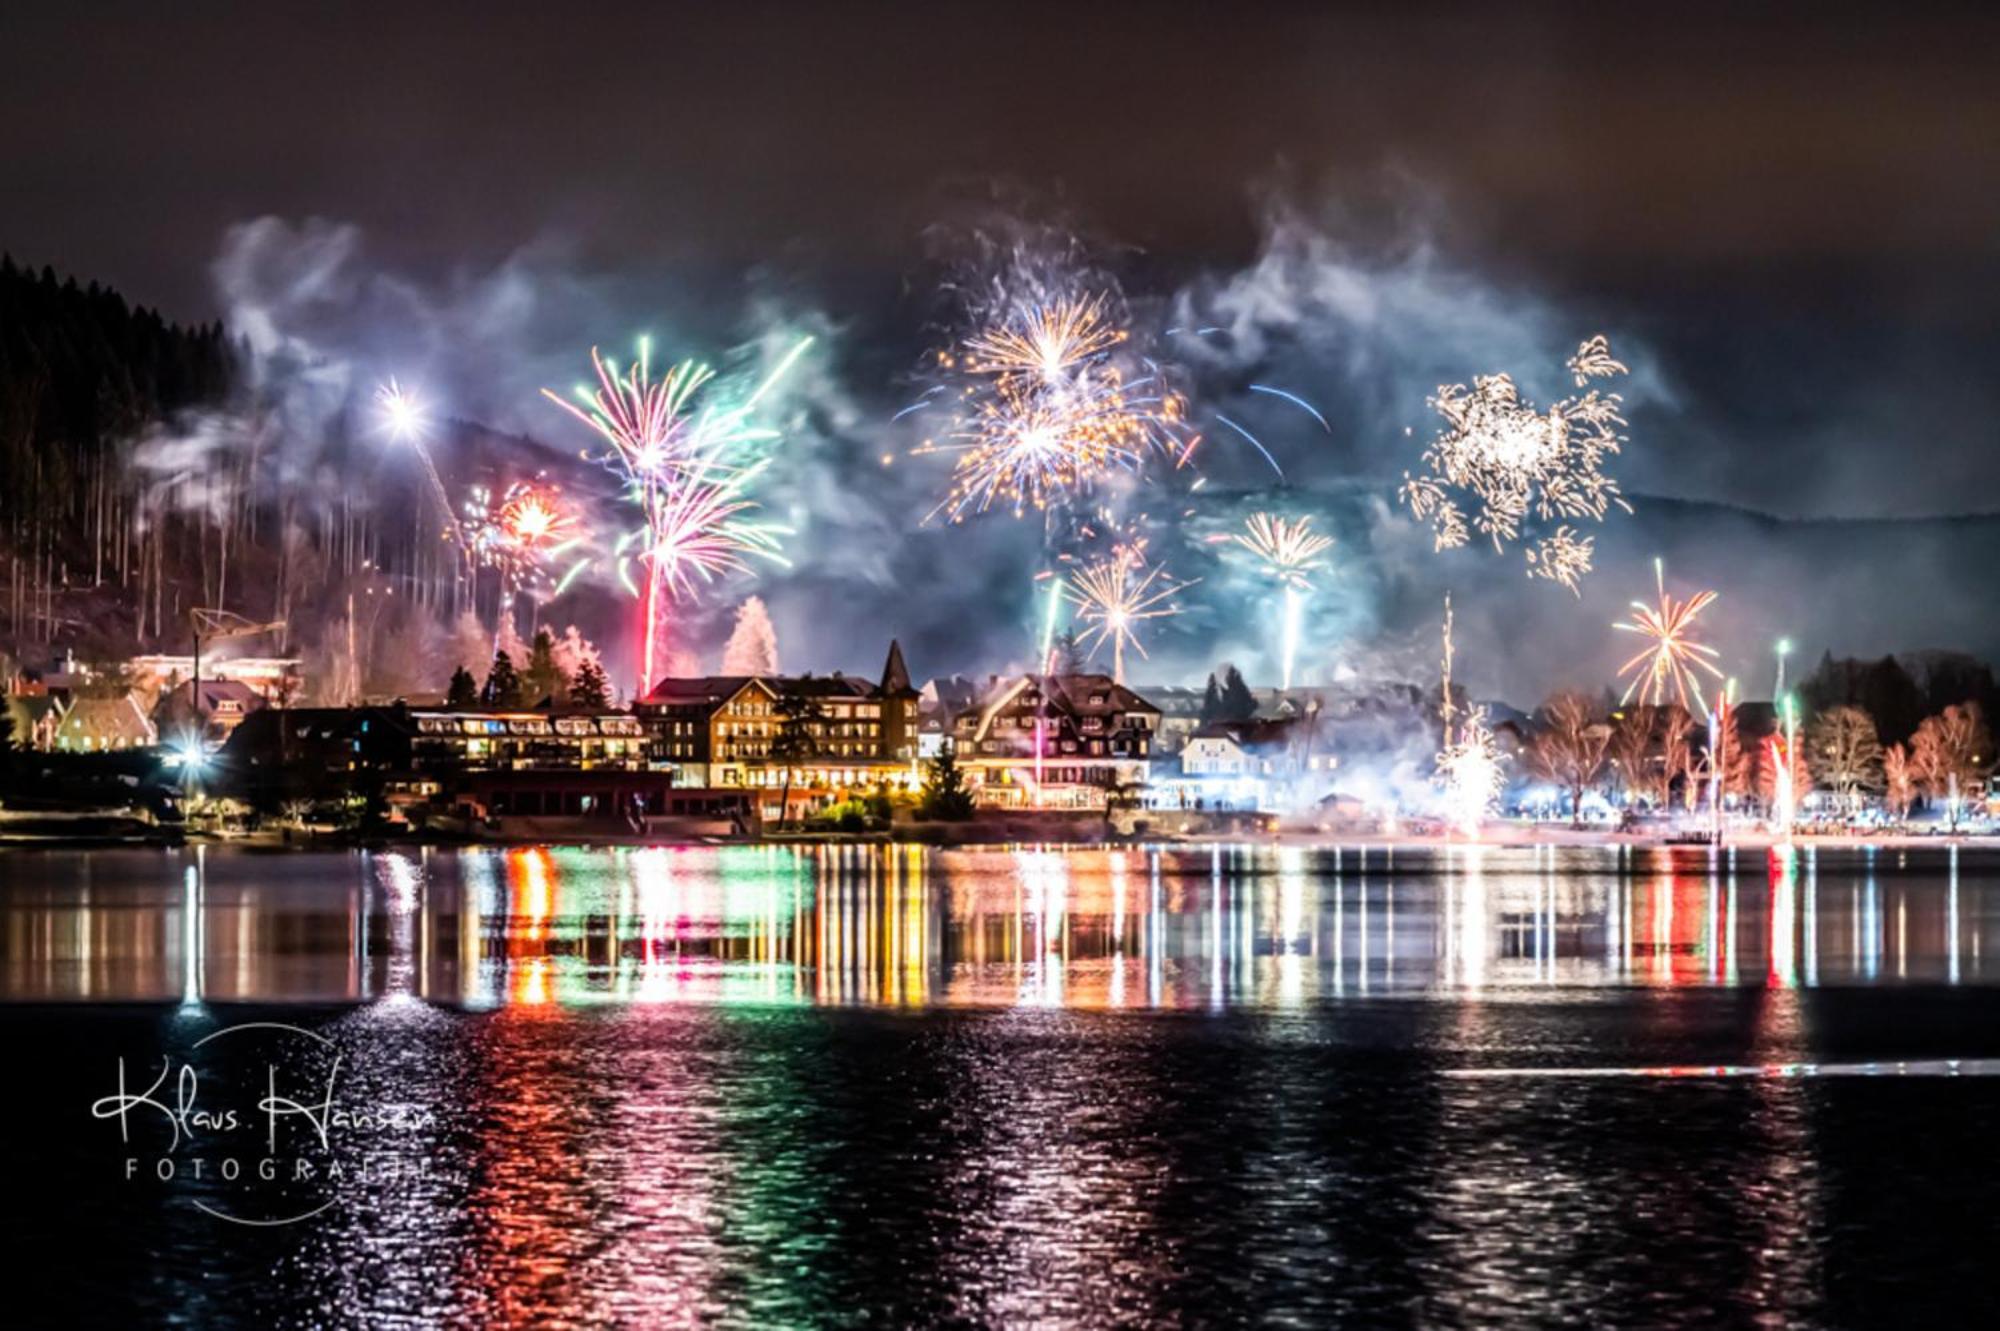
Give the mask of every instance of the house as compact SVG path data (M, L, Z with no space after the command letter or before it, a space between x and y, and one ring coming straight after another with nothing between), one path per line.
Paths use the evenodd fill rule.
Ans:
M1111 789L1144 784L1149 773L1161 714L1150 702L1105 674L1023 675L1003 681L993 677L984 699L955 716L953 730L954 748L976 801L1001 807L1102 808Z
M193 732L198 724L194 699L199 698L199 721L202 742L212 750L220 747L248 715L267 706L264 696L242 680L205 678L197 682L183 681L163 693L152 711L152 721L158 732L171 737Z
M148 747L157 744L159 736L157 729L141 709L135 696L129 693L116 698L77 698L64 708L55 730L53 748L60 751L79 752L98 752Z
M1307 715L1239 722L1211 722L1197 729L1181 751L1180 772L1191 797L1264 808L1289 807L1323 795L1338 761L1321 741L1317 710Z
M1156 744L1157 753L1166 754L1178 753L1202 723L1206 692L1205 688L1182 686L1147 686L1143 695L1160 710L1161 718Z
M937 756L946 740L952 737L955 718L961 712L973 706L981 695L981 687L973 680L961 674L930 679L919 692L919 756L927 759Z
M779 791L787 787L810 804L879 786L912 789L918 784L919 692L912 686L899 644L892 640L879 681L839 673L790 677L731 675L663 679L633 710L650 735L653 760L674 770L676 786ZM802 718L807 751L787 763L778 753L790 698L810 704Z

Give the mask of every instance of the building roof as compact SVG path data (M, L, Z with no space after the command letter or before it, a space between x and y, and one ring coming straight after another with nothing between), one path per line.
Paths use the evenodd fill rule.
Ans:
M776 676L718 675L661 679L651 694L639 701L645 706L700 704L719 705L753 684L767 691L775 698L791 694L818 699L873 700L901 690L886 690L864 677L836 673L828 675ZM890 665L894 666L899 660L899 654L892 654Z
M1088 673L1069 675L1018 675L994 684L986 697L973 706L959 710L958 719L978 718L978 738L985 739L991 719L1015 705L1017 696L1038 685L1042 700L1032 704L1018 704L1063 719L1106 718L1140 712L1159 714L1158 710L1132 690L1103 674Z
M145 715L134 696L127 694L117 698L83 698L75 700L64 712L57 732L58 738L108 737L119 738L130 744L152 744L158 735L155 727Z
M709 675L705 676L663 678L640 702L644 704L683 704L693 702L720 703L736 695L747 685L760 681L753 675ZM768 684L763 684L766 689L775 693Z
M1227 738L1245 752L1283 750L1290 745L1297 722L1290 718L1237 722L1217 721L1205 723L1192 732L1191 739L1214 738Z
M881 692L886 695L890 694L914 692L899 641L892 638L880 683Z
M930 678L921 691L923 711L940 711L952 716L973 705L980 696L979 684L963 675Z
M1205 688L1182 686L1159 686L1147 685L1143 694L1163 715L1178 718L1198 717L1203 707L1206 693Z
M266 700L263 694L241 680L204 678L199 682L202 711L212 715L223 703L234 703L240 712L247 713L265 705ZM188 707L192 682L184 680L162 695L154 714L169 706L183 712Z

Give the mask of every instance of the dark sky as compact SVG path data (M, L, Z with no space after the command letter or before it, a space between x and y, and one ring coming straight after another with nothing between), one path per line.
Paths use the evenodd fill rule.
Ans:
M1717 5L845 4L505 5L13 4L0 11L0 248L119 286L182 317L215 313L207 268L228 225L262 215L354 222L373 262L441 278L558 230L595 273L732 291L747 268L776 269L893 343L924 269L925 230L994 183L1068 208L1096 234L1139 249L1165 284L1249 263L1259 246L1261 202L1278 194L1333 211L1356 245L1391 243L1413 215L1453 260L1649 348L1679 410L1637 483L1794 512L1895 513L2000 508L2000 387L2000 6Z

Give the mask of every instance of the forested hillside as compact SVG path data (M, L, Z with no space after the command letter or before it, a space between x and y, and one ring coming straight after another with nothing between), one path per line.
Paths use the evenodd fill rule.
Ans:
M105 287L23 267L0 257L0 566L4 636L15 643L52 641L69 630L93 630L87 606L73 604L73 594L112 586L135 589L148 577L160 577L158 550L149 566L146 533L141 521L142 481L131 465L131 449L146 427L188 409L219 404L232 392L239 358L221 324L179 325Z

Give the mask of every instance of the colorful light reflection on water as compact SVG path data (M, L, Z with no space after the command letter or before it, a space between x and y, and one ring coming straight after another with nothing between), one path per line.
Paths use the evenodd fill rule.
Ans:
M1986 870L1961 877L1959 852L1777 851L1716 855L1704 851L1249 846L933 849L903 844L379 852L283 858L198 851L84 855L38 861L55 870L5 892L4 998L361 1001L395 997L480 1009L674 1003L1197 1009L1286 1008L1340 998L1445 992L1525 998L1599 986L1820 986L1903 982L1984 983L2000 889Z

